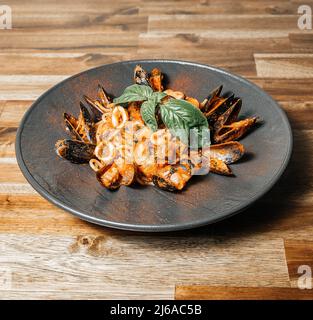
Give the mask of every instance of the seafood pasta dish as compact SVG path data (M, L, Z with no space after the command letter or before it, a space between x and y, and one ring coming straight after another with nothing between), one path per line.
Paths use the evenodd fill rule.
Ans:
M95 100L84 95L84 102L80 102L79 114L77 116L65 112L63 115L65 128L70 138L57 141L55 146L56 152L60 157L76 164L89 164L101 185L108 189L113 190L123 185L128 186L137 183L144 185L153 185L159 188L170 191L178 191L183 189L194 175L202 175L211 173L227 176L234 175L230 165L240 159L245 153L244 147L238 140L246 134L257 122L257 116L239 120L239 115L243 101L233 94L223 95L221 86L212 91L207 98L200 102L197 97L187 96L184 92L178 91L165 87L162 71L155 67L149 73L140 66L136 65L133 76L133 84L125 88L122 94L114 99L99 85L98 90L98 96Z

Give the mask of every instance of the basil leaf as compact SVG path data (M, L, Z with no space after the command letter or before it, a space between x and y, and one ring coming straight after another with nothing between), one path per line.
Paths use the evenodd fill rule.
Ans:
M120 97L114 99L113 102L116 103L124 103L138 101L143 101L147 100L153 95L153 91L151 87L143 85L134 84L126 88Z
M193 131L193 136L196 131L197 137L192 140L197 140L197 146L201 147L208 144L207 135L202 134L203 130L208 132L208 123L206 118L200 110L190 103L184 100L178 99L170 99L165 103L160 105L160 112L162 120L166 126L174 135L179 137L184 143L189 144L189 139L190 129L198 129ZM204 142L202 137L205 137ZM194 142L193 143L193 147L195 147Z
M167 94L163 92L153 92L153 97L155 100L156 104L160 103L163 98L167 96Z
M147 126L153 131L156 131L158 127L157 122L155 116L155 112L156 104L153 98L148 100L142 103L140 111L142 118Z

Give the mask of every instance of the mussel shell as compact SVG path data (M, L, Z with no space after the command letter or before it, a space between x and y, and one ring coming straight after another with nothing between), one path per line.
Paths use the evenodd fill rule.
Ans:
M232 142L228 142L220 144L212 145L209 147L202 150L203 155L206 156L218 159L222 161L227 164L229 164L233 163L237 161L243 156L245 151L243 145L240 143L236 141L230 141Z
M88 163L93 156L95 146L81 141L75 140L58 140L55 146L56 150L56 153L61 157L73 163L79 164Z
M235 121L237 121L238 116L241 109L242 104L242 100L238 98L234 98L230 107L224 113L219 116L214 124L214 132L218 132L224 125L227 125L232 123Z
M216 143L220 143L227 142L235 140L237 140L245 135L251 128L256 122L258 120L257 116L252 118L248 118L231 124L226 126L223 126L219 131L214 133L213 140Z
M169 183L164 179L158 176L153 176L152 180L154 185L161 189L172 192L177 190L174 186Z
M84 99L91 108L92 109L92 113L94 117L94 121L96 122L100 121L105 110L106 109L99 104L101 103L95 100L92 100L92 99L85 95L84 94Z
M110 100L103 87L99 84L98 87L98 95L100 100L103 105L103 106L107 106L110 102Z
M89 142L94 143L95 143L96 139L96 134L93 120L86 106L81 102L80 103L81 115L84 121L83 127Z
M212 110L207 113L206 114L208 122L210 126L213 126L214 124L220 116L226 112L232 105L235 98L234 95L232 95L227 98L222 98L213 106Z
M219 98L223 88L223 85L220 85L220 86L213 90L208 97L206 102L204 106L203 107L203 112L208 112L212 108L215 101Z
M72 124L69 120L65 118L64 120L65 124L65 128L70 137L73 139L82 141L82 138Z
M234 175L229 167L226 163L221 160L211 157L210 160L210 172L228 176L232 176Z
M148 78L148 73L139 65L137 65L134 70L134 80L136 84L142 85L146 85L150 86L150 84Z
M182 190L185 186L187 182L191 177L191 166L187 163L179 163L181 164L173 165L169 165L160 169L153 177L152 180L155 185L161 189L169 191L178 191ZM173 176L178 170L182 170L185 174L189 176L188 179L182 181L181 180L182 184L179 184L175 185L175 184L172 180ZM165 172L162 170L165 169Z
M78 125L78 119L72 115L68 113L64 112L63 115L64 121L67 121L76 129Z

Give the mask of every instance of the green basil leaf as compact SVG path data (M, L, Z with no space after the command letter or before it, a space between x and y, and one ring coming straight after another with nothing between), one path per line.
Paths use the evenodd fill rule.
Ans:
M120 97L114 99L113 102L116 103L124 103L138 101L143 101L147 100L153 95L153 91L151 87L143 85L134 84L126 88Z
M157 122L155 116L155 112L156 104L154 99L150 99L142 103L140 111L141 113L142 118L147 126L153 131L156 131L158 127Z
M163 92L154 92L153 95L154 100L155 98L156 104L160 103L163 98L167 96L167 94Z
M207 134L203 142L202 136L203 138L202 130L209 132L208 131L208 123L206 118L200 110L190 103L184 100L178 99L170 99L165 103L160 105L160 112L162 120L166 126L174 135L179 137L184 143L189 144L189 137L190 129L196 129L197 135L197 139L192 139L197 141L197 146L201 147L208 144ZM193 142L193 147L197 147L194 144Z

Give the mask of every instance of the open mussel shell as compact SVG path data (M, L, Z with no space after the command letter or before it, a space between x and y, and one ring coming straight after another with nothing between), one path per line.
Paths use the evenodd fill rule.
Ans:
M78 133L76 129L72 124L66 117L65 120L64 118L65 128L71 138L75 140L79 140L81 141L83 140L79 133Z
M96 141L95 129L93 120L91 115L86 106L81 102L80 103L81 116L83 120L83 128L87 138L90 143L95 143Z
M92 110L92 112L94 116L96 122L101 120L103 113L107 112L106 111L106 108L98 101L97 100L93 100L86 95L83 96L83 97Z
M210 126L213 126L214 124L222 114L224 114L233 104L235 100L236 102L234 95L231 95L231 96L223 98L218 99L218 101L213 105L212 109L205 113L205 115L207 118L208 122Z
M61 157L73 163L79 164L88 163L93 156L95 146L81 141L75 140L68 140L64 139L66 140L59 140L56 142L55 149L57 154Z
M64 112L63 115L64 121L66 120L76 129L78 125L78 119L72 115L68 113Z
M218 144L219 143L227 142L237 140L245 135L254 125L257 121L258 120L257 116L252 118L248 118L240 121L234 122L232 124L223 126L222 127L218 132L214 132L213 141Z
M206 102L204 106L203 107L203 112L207 112L211 110L215 102L219 99L220 99L220 95L222 91L223 87L223 85L221 85L215 89L211 92L206 100Z
M232 142L228 142L220 144L212 145L209 147L202 150L203 155L205 156L223 161L225 164L229 164L233 163L237 161L243 156L245 151L244 146L240 143L236 141L230 141Z
M110 105L110 99L102 86L99 83L98 88L98 96L103 106L106 107L109 103Z
M213 126L214 132L218 132L224 125L227 125L232 123L237 120L239 114L241 109L242 104L242 100L238 98L234 98L231 104L226 111L219 116Z

